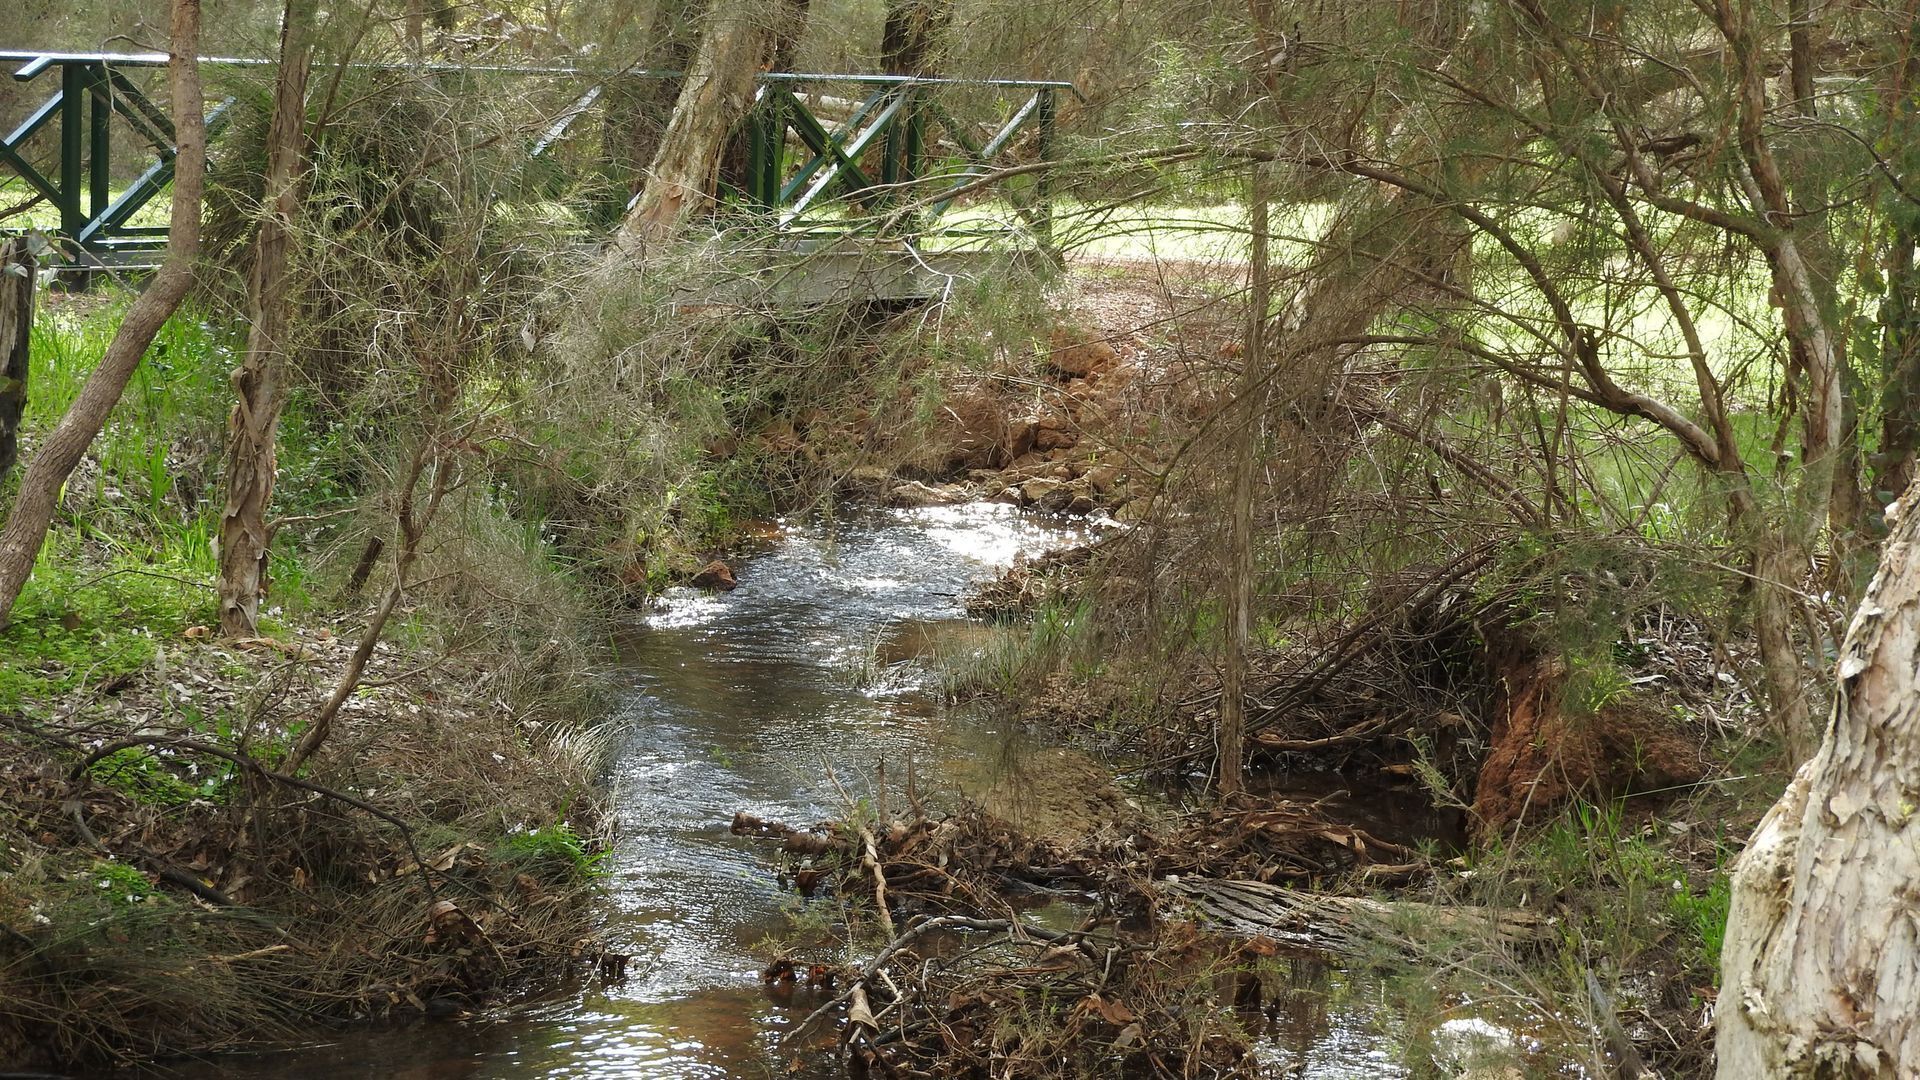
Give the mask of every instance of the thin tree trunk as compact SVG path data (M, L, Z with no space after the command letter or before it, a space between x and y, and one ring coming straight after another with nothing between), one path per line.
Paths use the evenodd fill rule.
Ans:
M1920 304L1913 290L1920 289L1920 273L1916 273L1916 256L1920 231L1904 223L1896 225L1886 262L1887 292L1881 306L1881 438L1875 461L1876 490L1890 495L1903 490L1914 478L1915 454L1920 448Z
M616 248L633 255L676 235L686 220L711 203L714 177L729 133L753 102L756 75L771 39L772 23L756 0L718 0L639 196L616 237Z
M179 305L190 286L199 247L206 150L202 87L198 69L200 0L172 0L170 82L176 138L169 247L164 263L127 313L95 370L28 466L15 503L0 536L0 626L5 624L33 565L55 511L59 491L101 429L155 335Z
M404 22L404 43L410 56L418 59L424 55L424 30L426 18L426 7L425 0L406 0L406 10Z
M284 401L284 380L291 302L289 272L292 226L303 194L305 151L305 101L317 0L286 0L275 99L267 139L267 173L249 294L249 333L243 360L231 377L237 400L230 414L226 453L227 500L219 525L219 624L223 636L256 636L259 599L267 592L267 560L272 537L266 518L275 485L277 427Z
M29 251L26 238L15 238L0 244L0 483L4 482L16 459L18 430L28 400L29 352L36 283L36 261Z
M657 74L641 74L616 78L608 87L603 144L609 165L628 186L618 209L643 188L646 170L659 147L684 78ZM689 25L699 20L699 4L681 4L663 0L655 7L646 30L647 42L639 63L645 72L684 72L691 62L696 44Z
M421 553L423 542L450 484L450 465L442 447L441 433L436 426L422 433L399 491L395 514L395 532L398 545L394 558L393 576L335 687L281 767L284 773L294 774L323 747L342 708L357 687L388 622L405 597L410 569ZM432 472L424 504L417 502L421 480L428 472Z
M1239 390L1233 404L1239 416L1234 431L1233 473L1230 494L1230 532L1226 565L1226 639L1222 667L1221 699L1217 730L1218 790L1222 798L1244 791L1243 769L1245 753L1245 687L1254 590L1253 521L1254 482L1266 378L1266 333L1270 286L1268 260L1268 209L1263 167L1255 165L1250 185L1252 249L1250 263L1250 297Z
M889 0L884 21L881 48L882 70L891 75L928 76L935 74L934 54L940 38L954 18L953 0Z
M780 23L773 35L773 42L769 51L768 70L778 72L790 72L794 70L799 47L807 29L812 0L782 0L780 7Z
M1721 1079L1847 1077L1892 1079L1920 1075L1920 931L1916 931L1913 897L1920 888L1920 818L1914 806L1920 780L1920 510L1909 505L1883 549L1881 566L1857 611L1840 654L1833 713L1820 749L1800 770L1736 864L1716 1015L1718 1075ZM1920 502L1920 488L1909 488L1902 502Z

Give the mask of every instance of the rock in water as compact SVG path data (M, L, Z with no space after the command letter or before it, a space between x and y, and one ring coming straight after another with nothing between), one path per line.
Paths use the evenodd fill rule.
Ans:
M966 501L971 493L961 485L945 485L935 486L916 481L910 481L893 488L888 497L888 505L903 508L921 508L954 505Z
M730 567L724 561L714 560L692 578L690 583L696 587L730 592L738 584Z

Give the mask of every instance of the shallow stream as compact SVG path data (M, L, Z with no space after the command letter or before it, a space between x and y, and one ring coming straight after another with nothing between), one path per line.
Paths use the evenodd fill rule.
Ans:
M801 825L842 815L846 796L863 797L883 760L895 782L910 755L929 779L1006 756L1012 736L963 711L942 709L925 656L978 639L961 606L964 592L1025 555L1084 539L1083 526L1033 517L997 504L908 511L859 511L826 521L790 525L746 563L731 594L678 593L622 642L624 701L610 785L621 838L608 864L607 888L616 912L607 932L613 949L634 955L628 977L498 1019L346 1034L298 1052L200 1063L169 1075L241 1080L376 1077L400 1080L765 1077L788 1075L773 1042L818 1002L772 1000L756 975L772 955L762 943L785 932L792 895L773 880L771 845L728 834L736 810ZM1279 1076L1354 1077L1399 1076L1367 1018L1369 989L1303 960L1298 999L1275 1023L1268 1058Z

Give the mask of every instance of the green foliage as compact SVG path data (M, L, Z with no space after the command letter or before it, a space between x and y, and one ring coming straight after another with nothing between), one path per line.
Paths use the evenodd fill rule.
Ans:
M529 871L558 880L578 880L600 876L607 872L601 866L609 854L608 850L592 851L588 842L563 820L540 828L514 834L503 844L502 853L505 860L518 864Z
M135 868L124 863L108 860L96 860L84 876L85 883L100 894L111 907L125 907L145 902L158 894L154 884L148 876Z
M128 795L140 803L164 807L181 807L196 797L197 791L178 777L146 748L132 747L117 751L94 763L88 772L93 779Z
M186 628L213 618L213 595L197 567L163 562L143 563L122 555L112 559L108 569L91 573L76 564L78 540L72 534L54 533L49 539L5 629L0 629L0 709L22 709L86 686L95 686L153 664L159 651L177 641Z
M171 758L169 750L130 747L116 751L94 763L88 771L92 779L127 795L139 803L166 809L177 809L195 801L222 802L228 795L235 772L228 763L211 759L212 767L203 771L199 761L180 762ZM230 734L230 727L223 722L217 725L190 722L188 726L201 729L217 729L222 738Z
M1731 899L1731 874L1723 867L1715 870L1703 890L1696 892L1678 879L1668 907L1682 929L1693 941L1699 952L1700 963L1712 972L1715 986L1719 980L1721 955L1724 944Z

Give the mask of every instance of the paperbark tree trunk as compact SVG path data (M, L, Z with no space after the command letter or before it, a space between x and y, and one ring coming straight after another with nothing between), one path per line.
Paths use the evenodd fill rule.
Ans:
M1232 476L1229 497L1230 530L1226 561L1226 639L1222 661L1221 697L1216 736L1218 760L1217 788L1222 798L1244 791L1245 725L1245 687L1254 587L1253 529L1254 484L1266 386L1266 335L1270 287L1267 234L1268 209L1263 167L1255 165L1250 183L1250 226L1252 245L1249 267L1250 293L1239 389L1234 401Z
M303 195L305 167L305 102L317 0L288 0L284 10L279 69L267 140L267 173L248 299L249 333L241 365L230 376L237 400L230 413L226 452L227 499L219 526L219 622L222 635L244 638L257 635L258 603L267 590L267 561L272 538L267 519L274 487L277 427L284 402L287 337L292 302L289 284L292 228Z
M1920 886L1920 688L1920 507L1920 486L1902 496L1905 509L1884 546L1880 567L1854 617L1839 658L1833 713L1821 746L1765 818L1735 868L1717 1011L1718 1075L1722 1080L1909 1077L1920 1075L1920 929L1914 898Z
M649 246L673 238L688 218L711 203L715 174L730 131L753 102L755 77L770 44L773 27L761 3L750 0L717 0L640 194L616 238L616 247L628 254L639 254Z
M104 424L157 332L178 306L192 283L193 265L199 251L206 150L202 89L197 60L200 34L200 0L172 0L170 80L176 141L168 255L152 280L129 309L95 370L27 467L17 498L0 536L0 626L5 624L30 572L53 517L60 490Z
M18 430L27 402L29 371L29 350L36 282L36 261L29 251L26 238L15 238L0 244L0 483L4 482L16 459Z

